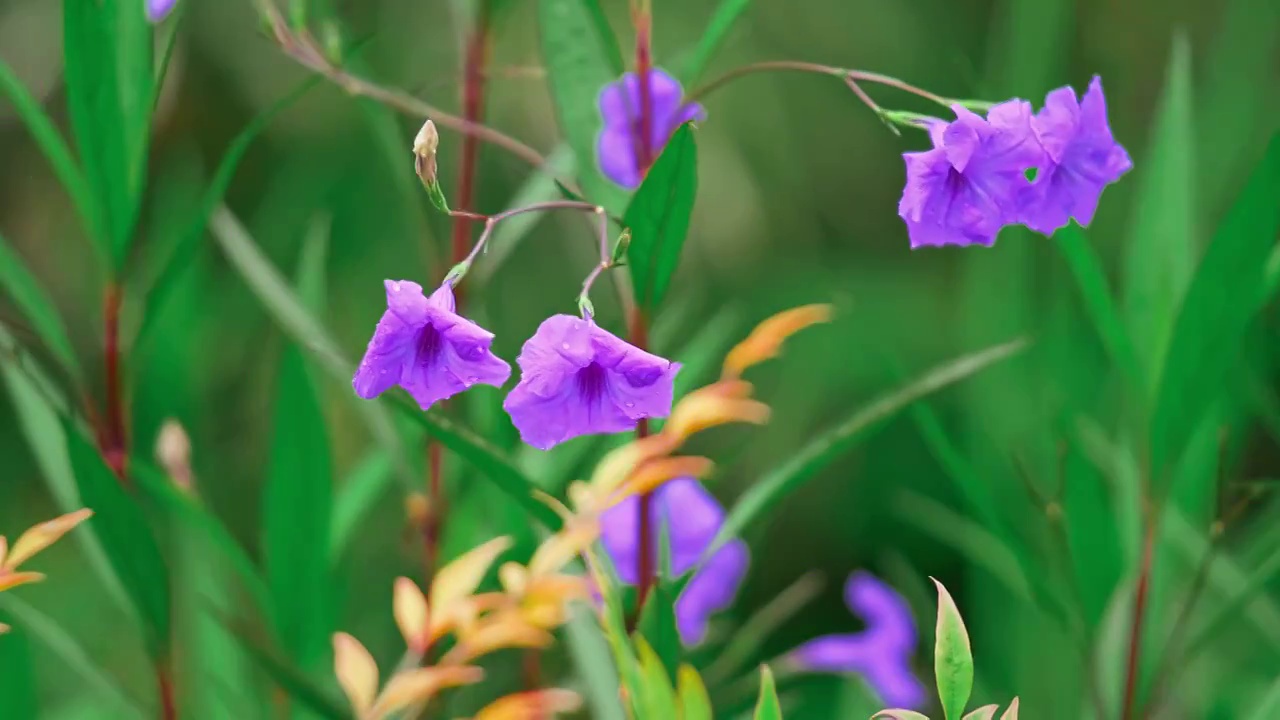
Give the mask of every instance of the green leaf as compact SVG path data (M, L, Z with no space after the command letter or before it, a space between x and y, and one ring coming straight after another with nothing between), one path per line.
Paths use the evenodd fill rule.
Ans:
M1053 240L1067 264L1082 298L1086 312L1113 364L1132 381L1137 382L1141 377L1133 347L1129 335L1108 285L1102 265L1085 232L1079 225L1072 223L1054 233Z
M75 160L69 147L49 117L41 108L38 100L29 93L16 76L8 64L0 59L0 92L7 96L50 164L57 179L67 193L78 214L95 251L100 253L99 260L106 264L108 260L103 211Z
M1190 48L1184 35L1177 35L1174 40L1166 81L1146 162L1142 166L1137 196L1133 236L1129 242L1125 270L1125 315L1144 378L1144 397L1150 397L1159 378L1177 311L1191 278L1197 253L1193 165L1194 159L1194 136L1192 122L1192 86Z
M641 610L636 632L647 640L660 661L669 678L674 678L681 658L681 641L678 633L674 608L675 596L669 583L659 581L651 589Z
M727 37L734 25L749 6L751 0L721 0L694 51L683 67L679 75L682 81L687 85L697 80L701 75Z
M440 412L425 412L404 397L393 395L391 401L392 405L417 424L430 436L481 471L481 475L522 506L531 517L549 529L558 529L562 524L561 518L535 495L538 486L527 477L508 459L488 442L470 430L455 423Z
M330 529L333 496L328 442L321 408L299 350L293 346L285 350L280 369L270 466L263 502L263 546L268 583L272 594L275 623L283 647L301 668L316 671L326 654L331 630L327 600L331 594L329 572L330 562L328 533Z
M137 484L139 491L149 504L168 517L170 523L199 531L232 567L244 589L255 602L259 610L266 612L270 607L268 590L252 559L211 511L201 505L198 500L179 489L170 478L158 469L139 458L130 459L130 476Z
M610 25L599 0L582 0L583 5L590 19L594 29L595 35L600 41L602 54L614 78L621 77L626 71L626 63L616 35Z
M331 528L329 532L331 561L336 563L349 545L357 529L379 499L392 486L393 468L390 456L383 450L377 449L370 452L348 472L345 479L338 488L333 507Z
M0 668L5 668L0 674L0 700L7 716L18 718L38 718L38 700L36 696L36 682L26 628L12 626L14 622L10 613L0 613L0 626L7 625L11 628L0 636Z
M1229 368L1238 355L1251 319L1258 311L1266 280L1266 264L1280 227L1280 142L1280 133L1274 134L1264 157L1217 230L1188 290L1174 329L1168 357L1157 395L1151 435L1152 470L1158 478L1189 440L1203 414L1218 396Z
M565 642L573 661L577 676L585 687L584 695L589 708L589 717L599 720L625 720L626 716L619 699L619 674L616 670L608 641L596 618L594 609L582 604L572 606L570 619L565 628Z
M713 720L714 716L710 698L702 679L695 668L685 663L678 670L677 698L680 711L679 720Z
M140 617L146 626L148 646L154 658L160 659L166 656L170 635L169 579L167 567L146 518L134 498L127 493L97 451L69 421L64 421L64 429L71 463L84 505L95 512L91 522L99 534L105 551Z
M92 692L104 716L142 718L155 716L150 712L143 712L142 704L128 694L125 689L103 671L100 665L79 642L54 620L36 608L22 601L12 593L0 594L0 604L11 617L16 632L30 633L31 638L40 642L66 666L82 687ZM7 635L0 639L0 648L12 640ZM34 714L28 715L14 714L6 717L39 717ZM11 665L0 664L6 671L0 675L9 674Z
M278 687L301 706L331 720L352 720L352 715L346 708L345 700L338 699L330 689L319 684L278 654L242 634L238 638L247 652Z
M624 216L624 223L632 232L627 254L638 304L651 313L660 304L678 265L688 229L697 191L697 149L691 124L686 123L676 131L638 189Z
M746 527L763 516L825 467L857 444L873 429L919 399L958 382L1023 350L1028 345L1025 340L1019 339L950 361L929 371L912 382L880 397L857 411L834 428L820 435L793 455L784 465L769 473L745 492L731 510L712 548L717 548L729 539L740 535Z
M676 697L671 678L658 655L642 635L636 634L634 638L641 669L643 684L640 700L642 711L636 716L648 718L674 718L677 711Z
M604 124L597 105L598 96L605 86L618 78L617 61L611 59L611 51L592 7L597 0L538 0L537 8L540 40L549 88L562 134L577 160L583 194L593 202L602 205L613 214L618 214L626 202L626 192L602 176L595 161L595 141Z
M945 587L934 578L939 597L935 641L934 665L938 691L945 718L949 720L961 718L972 691L974 675L972 656L968 634L957 607Z
M103 255L111 259L114 271L119 271L128 252L137 215L145 172L145 143L149 136L141 130L149 124L152 72L150 65L150 36L141 4L127 0L70 0L63 3L65 77L71 125L88 184L102 202L106 245Z
M83 377L82 370L77 360L65 327L54 305L33 274L28 270L20 257L9 247L4 237L0 234L0 284L26 316L45 345L73 380L79 382Z
M206 228L213 214L221 204L226 191L247 151L253 142L278 114L298 100L321 81L319 77L311 77L267 108L244 127L230 143L221 160L208 187L202 196L200 212L192 219L189 228L179 235L153 286L148 290L145 302L146 310L138 336L139 340L146 337L152 325L151 320L161 315L161 310L176 289L176 280L193 260L205 235Z
M781 720L782 715L774 678L770 668L764 664L761 668L761 684L757 702L753 716L754 720Z

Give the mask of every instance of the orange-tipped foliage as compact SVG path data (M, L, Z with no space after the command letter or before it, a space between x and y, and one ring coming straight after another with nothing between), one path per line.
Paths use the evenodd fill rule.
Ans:
M558 714L574 712L581 708L582 700L576 693L564 689L550 688L507 695L489 704L476 715L472 720L545 720Z
M737 378L749 367L777 356L786 339L797 332L812 325L829 321L832 314L832 307L823 303L803 306L780 312L760 323L747 338L732 349L726 357L723 368L723 377L727 379Z
M8 551L0 568L0 572L15 570L24 562L51 545L82 522L93 515L93 510L81 509L35 526L23 533Z

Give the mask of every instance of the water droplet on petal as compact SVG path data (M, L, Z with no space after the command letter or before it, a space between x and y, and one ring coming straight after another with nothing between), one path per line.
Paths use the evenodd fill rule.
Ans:
M631 402L625 402L625 407L629 408L633 408L635 403Z
M563 343L561 347L565 350L569 350L571 346L570 345L569 343Z

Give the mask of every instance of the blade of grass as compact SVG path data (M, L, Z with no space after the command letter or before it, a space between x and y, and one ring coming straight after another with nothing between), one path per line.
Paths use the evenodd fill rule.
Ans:
M684 64L679 76L685 86L690 87L698 80L729 34L735 24L750 5L751 0L721 0L714 12L692 54Z
M729 539L740 535L745 528L760 519L831 462L857 444L873 429L919 399L962 380L991 365L1017 354L1027 346L1027 340L1019 339L958 358L931 370L910 383L882 396L860 409L834 428L820 435L796 453L784 465L768 474L744 493L729 513L713 547L718 547Z
M72 379L78 384L83 380L83 374L65 327L53 303L19 256L10 248L4 237L0 234L0 283L20 309L24 312L44 344Z
M329 533L331 562L337 563L349 545L357 529L379 499L390 487L393 476L391 459L385 450L377 449L368 453L347 473L346 478L338 488L333 508L332 524Z
M1140 371L1130 338L1107 282L1101 263L1084 230L1074 223L1057 231L1053 236L1054 243L1067 264L1082 298L1087 313L1113 364L1132 381L1137 382L1141 379Z

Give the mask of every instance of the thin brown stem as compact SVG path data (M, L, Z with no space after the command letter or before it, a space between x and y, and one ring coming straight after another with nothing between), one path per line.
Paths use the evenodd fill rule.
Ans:
M634 138L638 169L640 177L644 176L653 162L655 149L652 144L653 124L653 104L651 78L652 59L651 54L651 17L647 3L633 14L636 33L635 67L638 80L638 94L637 123Z
M1141 653L1145 620L1152 573L1157 524L1153 509L1148 507L1146 512L1144 537L1141 564L1135 594L1128 648L1121 714L1122 720L1133 720L1138 690Z
M127 436L122 384L120 336L119 329L120 310L123 294L118 284L110 283L107 288L104 299L104 319L105 425L100 435L101 449L104 459L121 483L126 483Z
M644 493L639 498L639 512L637 536L638 545L637 562L637 610L642 608L651 589L656 582L656 543L653 501L652 493ZM637 308L631 314L629 325L629 337L631 343L642 350L648 350L648 323L642 311ZM643 438L649 435L648 419L641 419L637 426L637 437Z
M698 100L737 79L751 74L782 72L800 72L841 77L862 101L878 113L880 108L861 89L858 83L872 83L901 90L948 107L952 101L937 94L888 75L858 70L852 70L803 61L782 60L758 62L736 68L686 94L685 103Z
M160 705L160 720L177 720L178 716L173 684L168 671L162 663L157 663L155 669Z
M574 201L546 201L508 210L485 218L486 222L483 231L467 255L456 262L469 266L483 250L489 241L496 226L502 221L521 214L553 210L572 210L589 212L604 217L605 210L601 207L590 203ZM451 278L455 284L461 277ZM607 218L605 218L605 227L607 232Z

